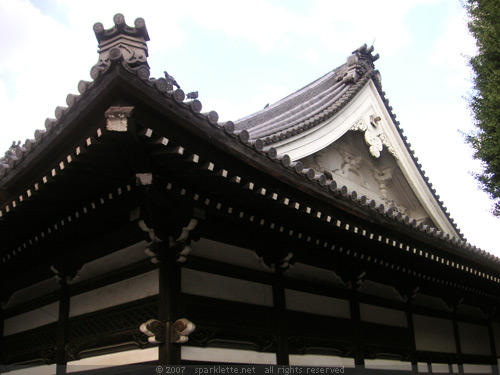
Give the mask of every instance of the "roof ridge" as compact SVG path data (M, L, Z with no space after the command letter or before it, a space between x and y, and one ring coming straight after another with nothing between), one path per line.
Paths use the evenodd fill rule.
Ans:
M345 103L344 96L352 86L360 88L357 82L363 77L371 74L374 70L373 62L378 59L378 55L372 55L374 48L365 44L351 53L346 63L342 65L270 106L236 121L235 125L238 130L248 129L252 139L259 138L265 139L266 143L270 144L287 137L293 129L297 130L297 126L321 113L327 107L337 101ZM333 95L329 101L326 97L329 92ZM335 92L340 92L343 94L334 96ZM352 98L351 91L348 98Z
M237 128L239 123L244 122L245 120L253 117L259 114L272 109L285 102L295 97L301 93L305 91L305 89L316 86L326 80L332 76L336 74L336 72L340 67L328 72L322 76L298 89L294 92L286 96L271 104L267 107L245 116L241 118L234 121Z
M334 84L328 89L316 95L302 103L300 106L294 108L290 111L283 113L272 119L262 123L252 128L251 133L252 138L257 138L259 133L260 133L273 122L277 128L280 124L292 122L296 118L300 119L302 113L309 111L313 108L313 112L315 113L319 112L330 104L332 100L334 100L344 93L347 87L342 87L341 84Z

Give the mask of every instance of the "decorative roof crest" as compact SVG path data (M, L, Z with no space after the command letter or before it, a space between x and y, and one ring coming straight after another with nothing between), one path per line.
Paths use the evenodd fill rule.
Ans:
M144 18L137 18L134 23L135 27L131 27L126 24L124 16L118 13L114 16L113 20L115 25L109 29L104 29L103 24L99 22L94 24L93 28L99 45L99 59L96 65L92 68L91 73L92 78L96 79L103 71L107 70L113 61L122 61L127 64L129 68L137 68L141 66L149 67L147 60L148 54L147 41L150 41Z
M351 83L355 82L366 72L374 69L374 64L372 63L379 58L379 54L372 55L374 48L373 46L368 47L364 44L353 52L347 59L347 72L342 79L344 83Z

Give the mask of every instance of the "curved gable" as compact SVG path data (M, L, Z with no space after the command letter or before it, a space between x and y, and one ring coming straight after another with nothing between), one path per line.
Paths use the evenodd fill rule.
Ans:
M402 138L374 82L370 80L359 92L339 113L321 124L302 133L278 142L274 146L280 154L288 154L292 160L301 160L305 165L321 172L326 171L339 183L395 210L414 219L419 223L435 227L451 236L458 236L458 232L434 195Z

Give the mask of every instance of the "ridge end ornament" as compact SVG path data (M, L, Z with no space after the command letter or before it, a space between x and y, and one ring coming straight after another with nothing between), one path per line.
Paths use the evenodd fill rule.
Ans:
M106 71L113 62L117 62L123 60L129 67L134 68L139 67L144 65L148 67L147 56L148 58L148 49L147 44L149 37L144 19L140 18L136 19L132 28L125 23L125 17L121 14L116 14L113 20L115 25L109 29L105 29L102 23L98 22L93 27L98 43L98 49L99 58L97 63L94 67L91 75L94 80L103 72Z

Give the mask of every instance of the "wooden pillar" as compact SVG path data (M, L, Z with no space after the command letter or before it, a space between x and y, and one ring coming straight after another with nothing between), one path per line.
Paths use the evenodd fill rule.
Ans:
M461 346L459 330L457 319L457 306L453 306L453 328L455 340L456 348L456 352L458 360L459 375L460 374L464 374L463 363L462 351Z
M285 291L282 273L278 266L276 268L275 277L273 285L273 306L275 323L277 338L276 360L278 365L289 365L289 356L287 328L286 309Z
M492 373L497 375L500 374L498 363L495 338L493 327L492 315L490 315L488 325L488 330L489 334L490 344L493 366L493 370Z
M66 365L67 363L65 349L69 337L69 326L70 294L70 289L65 280L65 276L61 275L59 295L59 306L58 327L57 340L56 363L56 375L62 375L66 374Z
M169 251L168 245L164 245L165 249L162 249L161 261L159 264L159 320L163 322L167 322L166 343L159 345L159 351L158 360L160 365L177 365L181 363L181 350L180 345L171 343L169 339L169 330L170 326L175 320L179 318L180 311L181 289L181 272L180 263L177 262L177 257L174 251Z
M359 301L359 297L356 285L353 285L351 292L350 302L351 322L353 326L352 333L352 339L355 347L354 354L354 360L356 366L365 366L364 358L364 354L362 349L361 328L361 322ZM363 370L362 368L361 371L355 371L358 372L362 372Z
M2 304L2 306L0 306L0 363L5 363L3 362L4 358L3 359L4 352L4 315L5 313L3 307L3 301L0 301Z
M411 304L411 297L407 297L408 299L406 310L407 323L408 335L408 344L411 352L411 356L412 374L418 374L418 362L416 345L415 332L412 309Z

